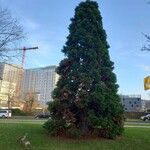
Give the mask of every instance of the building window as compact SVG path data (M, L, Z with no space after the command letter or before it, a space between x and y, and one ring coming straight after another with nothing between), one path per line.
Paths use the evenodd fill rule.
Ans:
M131 104L131 101L129 101L129 104Z
M136 100L134 103L136 104Z
M133 104L130 106L133 107Z
M127 108L124 109L127 110Z
M139 107L139 105L136 106Z

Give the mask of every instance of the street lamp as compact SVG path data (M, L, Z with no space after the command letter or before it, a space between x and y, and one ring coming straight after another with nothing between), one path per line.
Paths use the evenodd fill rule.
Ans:
M1 76L0 78L1 82L0 87L0 93L1 93L2 81L3 80ZM2 99L0 97L0 106L1 104Z
M1 93L2 81L3 80L2 77L0 77L1 82L0 87L0 91Z

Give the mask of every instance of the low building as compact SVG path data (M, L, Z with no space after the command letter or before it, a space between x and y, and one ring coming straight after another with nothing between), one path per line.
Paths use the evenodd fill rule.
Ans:
M141 99L141 95L120 95L121 101L125 111L128 112L141 112L145 110L145 104L143 100Z
M146 112L150 112L150 100L144 100L145 104L145 108Z

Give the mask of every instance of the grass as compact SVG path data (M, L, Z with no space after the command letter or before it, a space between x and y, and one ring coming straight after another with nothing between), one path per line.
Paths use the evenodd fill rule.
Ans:
M125 128L125 131L123 137L116 140L108 140L104 139L94 140L69 140L65 139L65 140L57 138L54 138L47 136L45 130L41 127L41 123L37 124L25 123L2 123L1 121L0 126L0 150L20 150L25 149L22 147L17 143L17 139L25 133L28 133L29 139L30 140L32 144L32 148L30 149L37 150L142 150L149 150L150 148L150 128L137 128L139 127L133 128Z

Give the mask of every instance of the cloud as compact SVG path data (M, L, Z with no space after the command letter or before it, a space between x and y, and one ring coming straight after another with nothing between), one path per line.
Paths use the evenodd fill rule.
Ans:
M145 52L140 52L142 53L138 53L137 56L138 57L140 57L144 59L149 59L150 57L149 53Z
M143 70L147 72L150 72L150 66L146 65L139 65L139 67Z
M119 54L120 57L123 56L121 57L130 56L136 53L136 51L135 50L131 50L129 51L121 51Z
M29 31L30 30L35 30L39 29L40 25L40 24L31 19L27 18L24 18L23 23L24 28Z
M30 47L34 46L38 46L39 48L38 50L34 51L30 51L30 53L27 53L26 61L27 63L27 68L41 67L51 65L56 65L64 58L64 54L62 53L61 52L62 45L59 42L58 44L56 43L50 42L52 41L48 42L43 40L40 40L40 36L39 38L38 36L36 40L35 37L33 37L28 40L28 44L27 45L31 46Z

